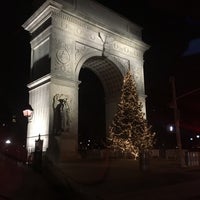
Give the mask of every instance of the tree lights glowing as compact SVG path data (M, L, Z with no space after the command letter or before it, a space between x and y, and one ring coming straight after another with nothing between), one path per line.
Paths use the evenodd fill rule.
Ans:
M154 139L155 133L151 133L151 126L148 125L146 120L142 111L142 106L141 102L139 102L137 93L136 88L136 84L129 70L124 77L123 85L122 86L120 103L118 105L118 109L113 119L111 126L109 127L108 146L109 148L132 154L135 159L138 157L141 152L147 151L152 148L155 141Z

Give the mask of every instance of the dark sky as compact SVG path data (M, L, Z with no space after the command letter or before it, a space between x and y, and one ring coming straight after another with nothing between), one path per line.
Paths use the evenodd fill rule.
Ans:
M97 0L101 3L125 16L135 23L143 27L143 41L152 46L144 55L145 83L148 111L151 119L160 117L163 120L169 111L168 106L171 96L171 91L169 83L169 76L173 74L175 77L177 88L177 97L195 89L200 88L199 71L200 73L200 54L196 54L200 49L200 18L199 5L198 1L168 0L136 0ZM29 80L30 52L29 41L29 35L22 27L22 25L38 6L41 5L42 0L13 0L10 2L4 2L4 8L7 13L1 12L2 51L1 68L0 90L1 104L0 113L4 113L8 110L21 109L27 101L28 92L26 85ZM200 131L200 104L200 92L198 91L177 101L184 120L184 126Z

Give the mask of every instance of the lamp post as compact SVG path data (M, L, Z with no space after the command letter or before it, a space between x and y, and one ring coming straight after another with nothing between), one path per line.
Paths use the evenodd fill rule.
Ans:
M198 88L182 95L178 97L176 95L175 78L172 75L170 78L170 82L172 86L173 102L174 116L176 131L176 136L177 144L179 152L179 155L181 167L184 167L185 165L185 161L182 148L182 145L180 131L180 114L179 110L177 106L177 100L179 100L179 99L189 95L196 92L200 90L200 88Z
M182 148L182 145L180 133L180 115L177 105L177 99L176 94L175 81L174 77L170 77L170 81L172 86L173 102L174 114L175 125L176 129L176 133L177 147L178 147L180 163L181 167L184 167L185 166L185 162Z
M33 114L33 109L30 104L28 104L23 111L23 116L26 117L27 121L26 122L26 126L25 124L26 128L25 127L26 130L25 132L26 136L26 141L27 139L27 130L28 132L27 128L28 130L28 124L32 118Z

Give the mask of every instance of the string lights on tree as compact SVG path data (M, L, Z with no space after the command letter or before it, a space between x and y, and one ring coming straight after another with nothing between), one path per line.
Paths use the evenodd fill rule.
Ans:
M136 159L138 158L140 153L147 151L152 148L155 141L155 133L151 133L151 126L149 126L146 119L145 120L145 115L142 111L142 104L139 100L136 88L136 84L130 70L128 70L124 77L121 93L121 98L118 107L117 111L109 128L108 147L116 151L120 151L124 153L128 153L132 155Z

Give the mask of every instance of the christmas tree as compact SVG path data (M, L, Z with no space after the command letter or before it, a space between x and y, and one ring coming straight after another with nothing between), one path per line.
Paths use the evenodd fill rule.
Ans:
M155 134L151 132L151 128L148 124L144 114L142 111L142 103L139 101L136 88L136 84L129 69L124 78L121 93L121 97L116 114L114 116L111 126L109 127L108 146L109 147L115 150L120 150L120 151L132 154L135 159L138 157L140 152L147 151L153 147Z

